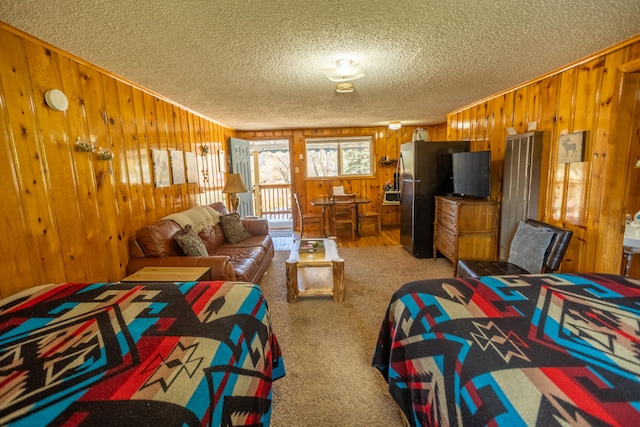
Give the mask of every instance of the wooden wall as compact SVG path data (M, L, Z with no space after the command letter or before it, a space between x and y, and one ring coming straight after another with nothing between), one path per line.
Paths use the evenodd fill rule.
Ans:
M616 273L620 272L624 214L640 211L640 199L637 186L640 181L640 170L632 166L640 157L640 135L638 131L638 80L636 72L640 71L640 36L626 42L556 72L463 108L448 115L448 140L467 139L472 141L472 150L491 150L493 161L493 196L499 199L507 128L512 127L519 133L527 131L529 124L536 122L536 130L544 131L545 136L540 218L545 221L567 227L573 231L574 235L562 267L563 271L574 272L598 271ZM558 142L560 134L585 131L584 162L558 163ZM637 259L632 275L638 277Z
M0 296L4 297L39 284L70 281L114 281L123 278L128 258L127 241L137 229L166 215L195 205L221 200L222 177L218 170L216 153L234 132L149 92L0 23L0 183L0 217L2 221L0 228ZM200 182L155 189L150 154L152 148L164 150L174 149L196 153ZM54 88L62 90L70 100L67 112L53 111L44 102L44 92ZM99 160L95 154L75 151L78 138L112 150L115 155L112 161ZM209 155L201 155L201 145L209 146ZM209 179L205 181L202 170L209 172Z
M431 140L445 141L447 128L444 124L439 126L404 126L398 130L391 130L386 127L302 129L269 131L237 131L238 138L249 140L274 139L288 139L290 143L290 154L292 161L292 172L297 166L298 170L292 178L293 191L298 192L300 196L301 206L305 213L312 212L321 213L320 208L311 206L308 201L318 197L326 197L332 193L332 185L344 185L345 191L356 193L360 196L369 198L372 202L366 209L371 210L378 210L377 195L386 183L393 183L395 166L390 167L379 164L378 160L383 156L387 156L391 159L399 159L400 145L405 142L411 141L414 129L421 127L427 129ZM372 136L374 141L375 177L364 179L359 178L349 179L306 179L305 170L306 162L298 159L301 154L305 158L304 142L306 138L315 137L345 137L347 136ZM395 206L383 206L383 225L399 225L399 208Z
M229 136L250 139L289 138L295 160L303 151L304 137L362 135L374 136L376 157L397 158L400 144L410 140L414 126L391 132L386 127L288 130L263 132L237 132L1 23L0 24L0 220L0 252L0 298L39 284L69 281L83 282L120 280L123 276L128 258L127 242L137 229L168 214L222 199L221 187L224 180L218 162L218 150L225 149ZM532 121L549 135L546 154L542 218L571 228L576 234L564 265L566 271L618 271L620 259L622 213L640 210L637 187L639 170L630 167L640 156L637 124L640 113L627 110L635 105L638 80L628 73L625 80L619 68L635 71L633 64L640 56L640 43L637 39L560 72L502 93L450 114L446 126L427 126L432 140L471 139L473 150L492 149L495 171L501 170L505 130L509 125L522 133ZM198 182L154 188L150 151L174 149L197 153ZM302 194L305 207L312 198L328 194L330 185L344 184L348 190L373 198L380 188L393 177L394 168L377 167L375 179L338 180L305 180L302 166L293 179L295 190ZM557 138L560 133L587 130L585 163L557 164ZM44 103L44 92L55 87L66 93L70 104L66 112L53 111ZM74 144L79 138L115 152L113 160L99 160L95 154L75 151ZM397 222L397 210L385 210L385 223ZM200 146L209 147L208 154L201 153ZM492 178L497 185L500 181L499 172Z

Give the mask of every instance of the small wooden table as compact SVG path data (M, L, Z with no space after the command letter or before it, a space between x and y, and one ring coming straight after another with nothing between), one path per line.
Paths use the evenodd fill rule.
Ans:
M323 219L323 234L326 238L326 231L328 219L326 213L326 208L333 206L334 202L333 197L321 197L310 200L310 204L313 206L320 206L321 208ZM359 224L358 206L361 204L366 204L370 203L370 199L363 197L356 196L355 200L356 218L356 234L359 238Z
M121 280L123 282L173 282L196 281L200 280L209 273L210 269L209 267L145 267Z
M334 302L343 302L345 297L344 276L344 259L340 258L335 240L331 239L314 239L323 241L325 252L299 253L300 240L295 242L286 263L287 301L291 303L297 302L299 296L320 296L331 295ZM326 277L329 269L331 277ZM331 281L330 286L326 281Z

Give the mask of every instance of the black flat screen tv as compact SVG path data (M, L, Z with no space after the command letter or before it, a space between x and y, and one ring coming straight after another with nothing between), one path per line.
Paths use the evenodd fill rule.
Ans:
M475 152L466 152L452 153L452 168L453 194L457 196L467 197L488 198L491 194L491 151L479 151Z

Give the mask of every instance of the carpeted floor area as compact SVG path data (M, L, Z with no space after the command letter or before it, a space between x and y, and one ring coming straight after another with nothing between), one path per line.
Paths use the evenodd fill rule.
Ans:
M285 261L290 251L277 251L273 262L260 284L268 303L275 332L282 348L287 375L274 383L272 426L362 426L375 427L403 426L398 410L388 393L387 386L381 375L371 364L379 328L393 292L408 281L452 276L452 265L447 259L416 259L400 246L391 247L339 248L339 253L345 260L346 297L344 303L334 303L330 297L301 298L299 302L292 304L286 303Z

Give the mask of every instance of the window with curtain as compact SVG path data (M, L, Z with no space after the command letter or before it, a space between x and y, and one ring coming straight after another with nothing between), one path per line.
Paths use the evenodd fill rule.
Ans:
M373 138L370 136L360 137L318 138L309 138L305 139L306 162L306 178L345 177L369 177L374 175L373 148Z

